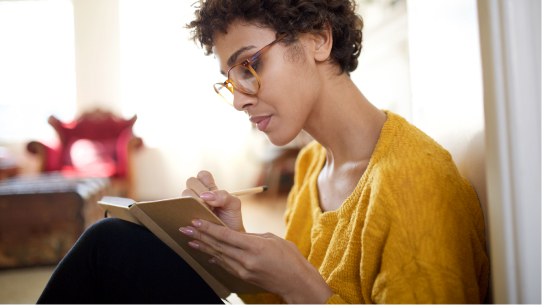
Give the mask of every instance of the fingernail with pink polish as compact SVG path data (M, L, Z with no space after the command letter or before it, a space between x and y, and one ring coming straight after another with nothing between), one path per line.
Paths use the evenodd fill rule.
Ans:
M193 241L192 241L188 243L192 248L199 249L199 244L197 242Z
M212 264L216 264L216 261L214 259L210 259L208 262Z
M179 230L186 235L192 236L191 235L193 234L193 230L186 228L180 228Z
M192 221L192 223L194 226L199 228L201 225L201 221L196 219Z
M216 200L216 196L211 192L204 192L200 194L200 198L207 201L212 201Z

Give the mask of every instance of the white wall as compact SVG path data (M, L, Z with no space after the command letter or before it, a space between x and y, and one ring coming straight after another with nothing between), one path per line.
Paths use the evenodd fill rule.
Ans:
M47 123L48 116L53 114L60 119L71 119L75 112L75 62L74 57L73 6L69 0L39 1L10 1L0 0L0 143L24 142L38 138L55 138L55 132Z
M398 1L390 6L391 1L360 2L358 13L362 16L364 23L362 49L359 59L358 68L351 75L352 80L360 89L370 102L380 109L386 109L394 112L412 122L412 95L410 79L409 39L407 9L406 1Z
M77 114L99 107L104 110L109 110L118 114L122 113L120 78L120 43L119 20L119 0L72 0L74 12L76 77L76 104Z

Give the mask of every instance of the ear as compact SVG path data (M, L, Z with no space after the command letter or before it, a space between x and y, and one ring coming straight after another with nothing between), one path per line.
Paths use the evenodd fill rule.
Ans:
M323 29L317 33L313 33L314 53L315 59L322 62L327 60L330 56L333 44L333 40L332 31L330 24L326 22Z

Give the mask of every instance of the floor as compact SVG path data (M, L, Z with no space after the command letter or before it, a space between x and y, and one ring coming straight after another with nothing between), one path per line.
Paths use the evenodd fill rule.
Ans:
M0 271L0 303L21 304L35 304L53 271L55 267L36 267L34 268L16 269L12 270ZM266 198L259 196L247 196L242 198L243 205L242 208L245 227L248 232L258 233L271 232L278 236L283 236L285 231L283 219L283 215L286 203L286 197ZM238 304L243 302L233 293L227 300L233 304Z

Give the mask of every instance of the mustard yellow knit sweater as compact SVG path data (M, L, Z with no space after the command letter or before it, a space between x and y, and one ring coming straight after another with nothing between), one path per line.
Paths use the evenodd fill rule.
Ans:
M317 188L317 177L325 163L326 155L324 148L314 141L302 150L296 162L295 184L289 196L285 218L287 226L285 238L296 244L303 255L316 267L335 294L326 302L331 303L474 303L483 302L488 288L489 261L485 251L484 222L482 212L476 193L468 181L460 175L449 153L428 136L398 115L386 111L388 117L367 169L354 191L338 210L324 213L320 209ZM280 297L271 294L240 295L246 303L279 303L284 301Z

